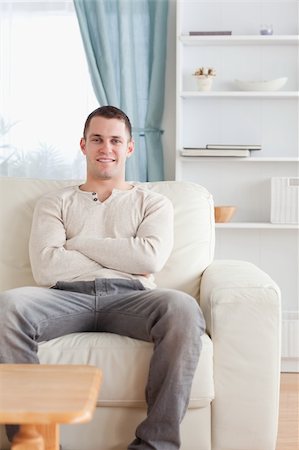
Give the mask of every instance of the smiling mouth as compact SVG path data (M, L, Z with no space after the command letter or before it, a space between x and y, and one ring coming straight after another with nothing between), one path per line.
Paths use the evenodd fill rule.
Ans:
M102 163L108 163L115 162L116 160L112 158L97 158L96 161Z

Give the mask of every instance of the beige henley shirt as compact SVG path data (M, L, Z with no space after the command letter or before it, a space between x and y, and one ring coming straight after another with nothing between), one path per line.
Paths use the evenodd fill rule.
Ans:
M160 271L169 257L173 243L173 208L171 203L166 197L135 184L131 190L123 191L115 189L107 200L100 202L94 193L82 191L78 186L71 186L48 194L39 199L34 212L29 247L31 265L34 278L38 285L48 287L55 285L57 281L88 281L97 278L114 278L139 279L146 288L155 288L153 273Z

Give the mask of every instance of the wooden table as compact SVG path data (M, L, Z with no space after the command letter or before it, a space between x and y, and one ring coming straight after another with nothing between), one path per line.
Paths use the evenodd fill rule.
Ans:
M0 423L9 424L20 424L20 429L14 438L12 445L12 450L59 450L59 424L81 423L91 420L96 403L102 375L100 370L92 366L74 365L46 365L0 364Z

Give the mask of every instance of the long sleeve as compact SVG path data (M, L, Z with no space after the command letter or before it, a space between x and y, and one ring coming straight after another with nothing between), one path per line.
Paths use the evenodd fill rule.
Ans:
M138 227L136 234L134 236L122 237L121 236L111 237L80 236L74 237L66 242L66 248L70 250L77 250L101 265L108 268L132 274L148 274L155 273L161 270L168 258L172 249L173 243L173 208L171 202L163 196L153 196L147 204L144 212L144 216Z
M37 285L49 287L55 285L57 281L89 281L98 278L115 278L138 279L148 288L155 287L153 274L161 270L169 256L173 246L173 206L166 197L138 186L128 191L113 191L110 197L103 203L93 201L92 194L80 190L78 186L71 186L45 195L37 203L34 212L29 247L29 253L33 275Z
M99 264L89 258L78 251L74 250L68 250L64 247L66 240L66 232L62 217L62 200L57 197L43 197L36 205L34 213L29 244L29 251L31 266L34 278L38 285L50 287L54 285L59 280L72 280L78 277L84 278L84 274L88 274L100 268Z

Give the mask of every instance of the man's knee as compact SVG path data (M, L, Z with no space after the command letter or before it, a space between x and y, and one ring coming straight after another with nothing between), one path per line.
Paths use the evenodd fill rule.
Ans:
M0 320L3 326L7 323L13 320L18 316L23 317L25 315L29 305L30 305L34 288L28 287L21 287L2 292L0 295Z
M175 327L185 333L188 327L203 334L205 327L205 323L202 312L197 302L193 297L186 293L181 291L176 290L166 289L163 294L163 305L166 313L172 326L175 324Z
M0 294L0 311L1 316L7 316L12 311L13 311L17 302L18 295L14 292L18 290L19 289L13 289L11 290L5 291Z

